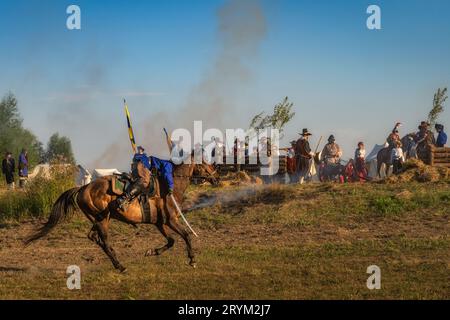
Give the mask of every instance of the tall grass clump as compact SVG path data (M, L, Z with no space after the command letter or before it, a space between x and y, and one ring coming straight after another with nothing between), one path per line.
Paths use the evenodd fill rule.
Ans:
M63 192L71 188L75 187L75 177L76 167L69 165L51 165L48 173L39 175L29 182L23 190L19 189L12 191L5 191L0 194L0 221L15 219L34 217L44 217L49 213L54 203Z

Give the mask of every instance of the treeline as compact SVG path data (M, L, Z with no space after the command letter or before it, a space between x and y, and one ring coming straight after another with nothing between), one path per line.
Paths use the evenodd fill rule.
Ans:
M18 102L14 94L9 92L0 100L0 151L3 159L6 152L11 152L16 159L24 147L28 152L28 158L31 168L37 164L55 161L69 163L75 163L75 159L73 153L70 139L56 133L51 136L46 146L29 130L23 127L23 121L18 108Z

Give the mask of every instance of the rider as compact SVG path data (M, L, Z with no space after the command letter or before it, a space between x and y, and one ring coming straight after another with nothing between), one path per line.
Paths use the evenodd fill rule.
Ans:
M139 145L138 152L133 156L132 173L133 182L129 187L125 193L117 199L119 204L119 208L123 209L125 205L129 203L145 191L145 189L149 187L151 172L154 169L165 178L169 189L169 194L172 194L174 189L173 172L173 164L169 161L160 159L153 156L148 157L143 147ZM138 166L139 161L144 166Z
M325 162L325 165L336 164L338 164L342 155L342 151L338 144L336 142L335 144L335 139L334 135L330 135L328 139L328 143L324 146L321 156L321 160Z
M397 122L391 133L389 135L386 140L390 148L392 149L396 146L396 142L399 141L401 141L399 134L399 130L397 129L401 126L401 122Z
M125 206L127 204L137 197L149 186L150 180L150 174L151 166L148 158L145 152L145 150L142 146L138 146L137 151L133 158L132 169L132 173L131 173L133 180L132 184L128 187L124 194L117 198L119 208L123 209ZM143 166L139 166L138 163L142 163Z

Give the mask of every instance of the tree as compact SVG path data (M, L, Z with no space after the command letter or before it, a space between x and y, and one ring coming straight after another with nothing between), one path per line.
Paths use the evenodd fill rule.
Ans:
M18 102L13 93L9 92L0 100L0 152L3 154L8 151L13 152L14 157L18 157L20 152L23 148L27 149L30 165L32 166L41 161L42 149L43 151L42 145L34 134L30 130L23 128L22 121L18 107Z
M73 154L72 147L70 139L64 136L60 136L56 133L50 137L47 147L46 156L46 160L49 162L57 161L61 162L75 164L75 159Z
M275 105L272 115L268 115L264 116L264 112L262 112L253 117L250 123L250 128L254 129L257 133L261 130L268 128L278 129L281 139L283 135L283 130L286 124L295 116L295 112L292 112L293 103L289 102L288 97L285 97L282 102Z
M444 111L444 103L447 99L448 97L446 93L447 93L447 88L438 88L438 89L434 96L433 101L433 106L428 116L428 122L434 127L440 114Z

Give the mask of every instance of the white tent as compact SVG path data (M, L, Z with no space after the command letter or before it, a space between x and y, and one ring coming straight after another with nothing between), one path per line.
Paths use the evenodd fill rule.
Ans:
M92 180L92 176L89 171L80 165L78 165L78 174L76 178L76 185L81 187L82 186L89 184Z
M116 169L94 169L92 176L93 181L94 180L100 177L108 176L111 175L116 174L120 174L121 172Z

